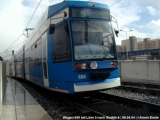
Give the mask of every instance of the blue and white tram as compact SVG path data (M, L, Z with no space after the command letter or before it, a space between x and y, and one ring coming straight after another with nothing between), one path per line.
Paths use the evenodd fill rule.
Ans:
M110 12L108 6L104 4L87 2L85 1L63 1L63 2L50 6L49 6L47 10L38 23L28 41L15 56L15 67L16 65L15 76L17 77L24 78L54 91L56 91L71 94L79 92L83 92L96 90L100 90L114 87L120 85L120 79L118 70L119 68L117 60L117 54L116 47L115 38L111 22Z

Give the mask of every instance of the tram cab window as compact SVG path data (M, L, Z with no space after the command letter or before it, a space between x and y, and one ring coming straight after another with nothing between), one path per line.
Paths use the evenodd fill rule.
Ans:
M70 45L69 36L68 36L64 26L65 26L64 22L62 23L61 23L55 26L55 32L54 32L52 41L53 43L53 61L56 62L62 62L71 60L70 49Z
M107 37L103 38L104 45L107 46L113 45L112 36L110 35Z
M110 22L98 21L92 21L87 20L83 21L71 21L72 37L74 48L74 56L75 60L85 60L106 59L112 59L116 57L115 46L114 48L115 44L114 42L115 40L113 36L113 32L111 28L111 24ZM87 42L87 44L83 44Z

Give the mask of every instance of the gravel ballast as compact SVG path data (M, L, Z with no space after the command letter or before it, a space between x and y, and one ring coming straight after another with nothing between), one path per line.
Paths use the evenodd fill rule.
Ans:
M120 96L130 98L132 99L144 101L155 104L159 104L160 106L160 95L154 95L146 93L144 93L132 92L131 90L127 90L115 89L109 89L111 90L104 91L104 92L111 94Z

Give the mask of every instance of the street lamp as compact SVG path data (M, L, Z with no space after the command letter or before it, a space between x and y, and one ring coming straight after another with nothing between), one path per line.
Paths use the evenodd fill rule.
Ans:
M126 32L126 41L127 39L127 32L132 32L133 30L126 31L122 30L119 31ZM128 60L128 52L126 47L127 57Z
M126 32L126 41L127 39L127 32L130 32L134 30L125 31L123 30L119 30L125 32Z

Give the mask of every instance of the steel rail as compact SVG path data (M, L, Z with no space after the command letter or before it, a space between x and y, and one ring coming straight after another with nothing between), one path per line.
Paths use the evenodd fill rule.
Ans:
M118 89L122 89L134 91L138 92L147 93L156 94L160 94L160 90L150 89L152 88L143 88L136 86L137 87L133 86L130 86L122 85L118 87L115 88Z
M71 105L77 109L82 113L84 113L84 115L90 115L94 116L92 115L97 116L107 116L103 114L88 107L84 105L83 104L83 103L78 102L68 99L67 98L67 102Z
M125 105L134 106L134 109L136 105L137 108L141 108L147 111L151 111L154 112L152 111L160 113L160 105L156 104L153 104L148 102L137 100L132 99L125 97L118 96L102 92L99 92L99 97L102 97L106 99L111 99L112 101L116 101L124 103Z
M140 87L144 87L155 88L159 88L160 90L160 84L151 84L143 83L129 82L122 82L122 85L131 85Z

